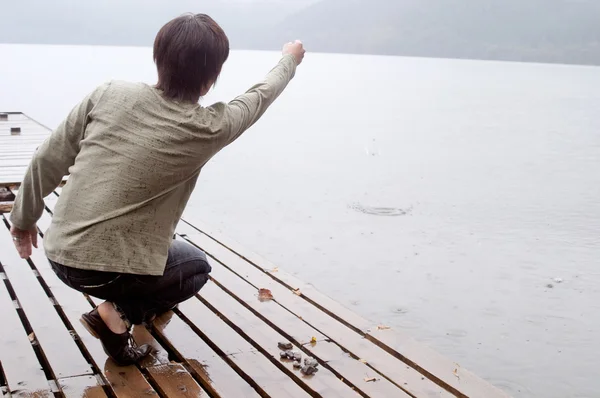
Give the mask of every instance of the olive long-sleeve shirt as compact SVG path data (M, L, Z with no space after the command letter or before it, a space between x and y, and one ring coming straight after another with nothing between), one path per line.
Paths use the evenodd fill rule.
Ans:
M163 275L173 234L203 166L219 151L232 142L257 121L284 89L296 72L296 61L292 55L285 55L263 80L229 103L219 103L206 107L190 103L180 103L164 98L159 90L146 84L112 81L97 88L73 109L67 117L34 154L16 198L10 218L16 227L25 230L34 226L44 210L43 199L57 187L65 175L70 176L56 204L52 223L45 235L44 246L47 257L58 263L75 268L135 274Z

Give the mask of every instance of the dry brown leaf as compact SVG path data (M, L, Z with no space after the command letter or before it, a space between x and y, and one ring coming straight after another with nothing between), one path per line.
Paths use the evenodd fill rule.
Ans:
M364 381L367 382L374 382L378 380L376 377L371 377L369 378L364 378Z
M359 359L359 363L360 362L364 364L365 364L368 362L364 359Z
M296 288L296 290L295 288L293 292L295 292L293 293L299 296L303 295L302 294L299 288Z
M269 289L261 288L259 290L258 297L260 301L265 301L272 300L273 298L273 296L270 290Z
M377 328L379 330L387 330L392 328L390 326L382 325L378 325Z

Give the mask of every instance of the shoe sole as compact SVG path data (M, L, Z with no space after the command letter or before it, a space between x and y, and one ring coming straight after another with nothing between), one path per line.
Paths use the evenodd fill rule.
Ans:
M99 335L97 334L91 326L85 319L83 316L80 318L80 322L84 327L91 335L97 339L100 339Z

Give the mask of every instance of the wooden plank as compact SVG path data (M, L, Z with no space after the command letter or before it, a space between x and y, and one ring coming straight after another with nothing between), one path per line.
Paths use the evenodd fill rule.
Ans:
M453 397L448 391L430 380L413 368L399 361L398 359L346 326L319 309L258 269L250 265L239 256L231 256L231 252L205 235L186 236L189 241L195 243L209 255L222 263L221 259L226 258L225 266L257 288L267 288L271 290L274 296L274 300L308 324L319 331L352 355L367 362L370 367L374 369L407 392L416 396Z
M199 237L198 233L208 237L227 249L227 251L222 251L223 255L236 255L243 258L251 265L266 273L272 278L293 291L298 292L309 301L351 328L360 331L365 331L371 326L370 322L314 288L313 286L302 281L283 270L281 270L274 264L255 253L242 247L239 243L225 236L214 229L209 227L197 220L197 217L192 217L194 225L189 224L192 219L188 218L178 226L178 232Z
M35 335L36 340L40 345L56 377L61 378L93 374L91 367L80 351L67 328L59 316L50 300L26 260L21 259L14 247L9 250L5 251L2 258L4 269L19 302L27 317ZM0 240L11 243L11 237L8 229L2 224L0 228Z
M92 308L83 295L64 284L54 273L42 249L43 245L42 238L39 242L40 249L34 249L31 258L34 262L39 272L52 292L53 296L73 327L76 334L88 351L98 369L102 370L102 375L106 384L115 396L130 398L144 396L150 397L158 395L150 385L136 366L119 367L111 360L107 356L103 350L100 341L90 335L79 321L81 314L88 311ZM51 220L49 213L45 212L37 225L43 230L49 226Z
M75 377L58 380L58 384L66 398L108 398L102 386L98 384L98 379L94 376L81 376L79 377Z
M242 333L251 341L255 348L276 360L286 367L293 376L298 378L312 390L325 397L356 397L360 396L358 392L354 390L354 385L349 386L331 372L328 365L311 350L308 345L304 347L295 344L293 351L305 351L303 358L313 357L321 363L318 373L311 377L303 377L301 373L294 369L292 361L281 360L279 354L280 350L276 344L281 341L287 341L287 337L283 336L266 324L254 314L214 284L207 284L201 291L202 298L218 311L219 315L233 324L239 329L237 333ZM396 388L397 396L408 396ZM272 303L264 301L265 307ZM258 301L257 297L253 297L254 301ZM363 396L368 396L360 390ZM319 345L318 341L315 347Z
M258 315L283 334L282 340L292 342L298 346L302 344L302 348L305 352L319 360L323 366L329 368L339 378L347 381L370 397L375 398L386 398L391 396L404 397L409 397L395 385L386 379L379 377L377 373L365 364L352 357L335 344L326 340L321 334L274 301L261 302L257 300L256 289L217 263L211 262L213 266L212 276L217 284L225 288L230 295L235 295L238 301L245 303L247 307L251 308L255 319ZM230 302L233 298L224 297L224 292L215 294L215 287L210 283L200 293L202 298L208 301L226 315L220 305L229 302L228 307L235 308ZM321 336L316 343L308 343L311 337ZM233 321L239 325L246 325L248 321ZM247 319L249 315L243 311L235 315L242 315ZM376 383L364 381L374 378L378 379ZM302 341L297 336L298 330L302 333ZM243 330L250 330L250 326L245 326ZM275 346L270 346L276 354Z
M49 397L53 396L50 390L48 382L18 315L12 300L6 288L4 281L0 281L0 314L2 314L2 332L0 336L0 359L9 391L15 395L28 396ZM6 246L13 243L0 240L0 246L3 254L10 249Z
M203 334L205 339L209 340L213 347L218 347L228 359L230 366L235 366L237 372L246 375L245 379L272 397L307 397L311 396L263 355L256 352L253 347L211 311L195 298L180 304L181 311L194 327L195 332Z
M158 365L146 369L154 381L159 391L163 396L170 397L195 398L196 397L207 397L207 394L190 375L181 364L171 364L167 365Z
M365 337L394 355L404 357L404 361L419 369L430 378L438 380L445 385L451 387L453 392L457 395L471 397L510 398L508 394L455 363L449 363L449 359L413 339L402 332L390 329L380 329L375 325Z
M327 296L319 292L312 286L279 269L272 263L258 255L244 248L238 243L197 221L195 217L186 215L187 219L177 230L188 234L191 238L206 241L203 235L215 240L229 250L223 252L222 259L226 262L234 255L238 255L293 291L299 292L301 296L344 324L354 330L399 359L410 365L456 394L470 396L508 397L504 392L447 358L439 354L424 344L418 342L406 333L398 330L382 329L351 311ZM198 230L202 230L202 234L198 236ZM194 225L189 225L192 218Z
M132 335L137 345L149 344L152 348L152 352L140 361L138 365L143 369L146 369L154 381L160 393L167 396L180 396L184 397L193 396L207 396L206 392L201 388L186 369L179 364L173 363L169 360L169 354L165 348L155 339L144 325L134 325L132 331ZM98 298L89 297L96 306L102 302Z
M258 398L259 396L252 386L248 383L228 365L226 361L214 351L184 322L171 311L157 318L153 324L153 330L168 347L172 351L194 371L196 378L200 380L203 387L215 397L235 397Z

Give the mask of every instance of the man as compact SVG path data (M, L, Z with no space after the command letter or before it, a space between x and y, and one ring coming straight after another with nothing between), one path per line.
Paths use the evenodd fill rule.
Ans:
M32 246L37 247L36 223L43 213L43 199L59 185L64 175L71 175L56 205L52 223L44 238L44 249L57 276L70 287L106 301L80 319L90 333L100 339L107 354L122 366L135 363L150 352L150 346L135 347L129 344L131 325L150 320L196 294L207 281L210 270L205 254L194 246L171 239L203 166L220 150L231 143L258 120L291 80L305 53L301 41L284 45L282 58L264 80L231 102L202 107L197 103L214 84L229 53L229 41L220 26L206 14L187 14L169 21L157 34L154 44L154 58L158 73L158 82L154 87L145 84L113 81L97 88L72 110L68 116L34 154L17 196L11 216L13 240L22 258L30 257Z

